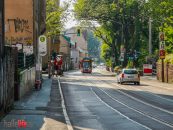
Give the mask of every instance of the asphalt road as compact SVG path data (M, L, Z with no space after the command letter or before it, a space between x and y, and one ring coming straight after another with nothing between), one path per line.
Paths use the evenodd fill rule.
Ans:
M72 125L74 130L88 130L92 129L103 130L144 130L148 129L159 130L173 130L173 88L169 85L163 87L162 84L160 84L151 80L145 79L142 78L141 85L137 85L129 84L121 85L116 83L116 78L111 76L107 74L100 74L101 70L96 68L92 74L83 74L78 71L69 72L64 74L64 76L60 78L63 95L64 93L65 104L70 121Z

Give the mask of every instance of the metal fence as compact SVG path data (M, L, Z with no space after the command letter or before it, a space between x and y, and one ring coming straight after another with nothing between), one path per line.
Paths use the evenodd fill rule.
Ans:
M18 52L18 71L22 71L29 68L34 66L35 61L34 54L28 55L26 55L22 52Z
M27 69L33 66L34 66L34 55L25 55L24 53L18 52L17 48L12 47L8 47L6 46L4 50L5 54L3 58L0 58L1 62L0 60L0 111L2 112L6 112L10 110L13 105L14 100L18 100L19 94L19 82L20 82L19 78L19 74L21 70Z

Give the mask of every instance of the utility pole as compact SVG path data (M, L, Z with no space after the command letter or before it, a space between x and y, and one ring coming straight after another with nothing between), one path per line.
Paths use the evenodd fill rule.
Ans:
M149 18L149 53L151 56L152 52L152 20L150 16Z

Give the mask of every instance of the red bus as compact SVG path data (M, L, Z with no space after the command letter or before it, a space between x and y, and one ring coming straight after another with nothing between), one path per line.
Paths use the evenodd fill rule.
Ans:
M92 73L92 59L87 57L85 57L84 59L83 57L83 61L82 59L80 65L81 69L81 72L84 73Z

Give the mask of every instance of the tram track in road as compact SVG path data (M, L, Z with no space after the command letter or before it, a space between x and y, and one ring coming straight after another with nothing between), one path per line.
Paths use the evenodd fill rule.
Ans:
M106 83L112 85L112 86L116 86L120 89L123 89L121 90L117 90L118 91L123 94L129 97L130 98L131 98L146 105L147 105L160 110L170 114L173 114L173 111L166 110L165 108L160 107L157 105L153 105L150 103L147 102L149 101L144 101L145 96L144 98L143 96L143 100L141 99L135 98L140 96L141 96L141 95L134 92L128 92L129 90L125 88L120 85L109 83L107 83L108 82L104 81L102 82L106 82ZM154 97L156 97L160 99L170 101L168 102L173 103L173 100L167 99L157 95L153 94L149 92L145 92L145 94L149 94L153 96ZM143 91L142 89L135 88L136 90ZM132 87L134 86L128 85L128 87ZM127 92L121 91L123 90L124 90ZM173 107L172 108L173 110Z
M104 98L102 99L103 94L107 95L107 99L108 98L112 100L117 103L118 103L132 111L136 113L138 113L138 115L142 115L144 117L149 119L150 120L154 121L155 123L159 123L164 129L164 126L168 128L165 129L173 129L173 123L164 119L159 118L155 115L154 115L151 113L149 113L143 110L137 109L136 107L132 107L132 106L128 104L123 102L117 98L113 97L110 93L110 92L105 90L102 88L97 87L97 89L93 90L97 95L101 99L106 103L109 105L112 105L107 103L109 102L103 100L105 100ZM145 105L150 109L154 107L157 111L161 111L159 112L163 114L167 113L167 115L172 117L173 120L173 113L168 111L165 111L164 109L157 107L151 106L150 104L143 102L142 103L144 103L146 103L142 105ZM120 90L115 90L113 91L122 92L121 94L122 94L126 97L130 96L130 98L140 103L140 100L135 100L135 96L134 98L132 98L133 96L127 94ZM97 79L100 84L104 83L106 82L94 77L96 79ZM98 90L102 92L102 95L97 94ZM147 126L146 123L145 125Z
M135 87L131 85L129 85L127 86L134 89L132 91L126 88L124 84L123 86L118 84L116 84L118 83L114 81L112 82L108 81L110 82L100 79L101 78L97 78L97 79L102 81L111 86L115 87L115 86L119 88L120 89L122 90L116 90L119 91L121 93L122 93L130 97L130 98L134 98L134 99L151 106L154 108L159 109L163 111L168 113L173 114L173 105L169 105L172 104L173 104L173 100L160 96L156 94L154 94L146 90L140 89L139 87ZM156 102L153 102L153 99L156 99L156 97L158 102L157 103L160 103L161 100L164 100L162 101L163 105L162 104L158 104L156 105ZM146 96L152 96L152 100L151 98L149 102L146 97ZM140 91L138 92L142 91L146 91L142 93L143 94L139 93L135 93L136 90ZM171 109L172 111L167 110L167 109ZM169 104L166 104L166 102L171 104L167 105ZM155 105L152 105L152 103L155 103ZM127 92L122 91L124 90ZM136 98L137 97L139 98Z

